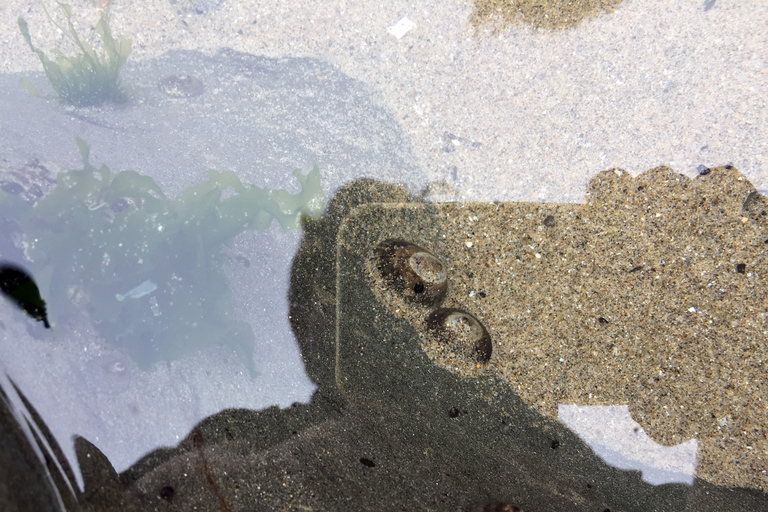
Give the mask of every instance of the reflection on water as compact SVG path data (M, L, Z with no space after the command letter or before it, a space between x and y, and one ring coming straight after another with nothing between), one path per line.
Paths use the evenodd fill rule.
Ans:
M41 279L42 291L50 305L52 322L62 324L77 310L85 310L96 323L97 332L109 345L124 350L144 369L159 361L172 361L217 342L234 349L251 376L255 376L252 353L256 341L250 325L234 319L228 283L222 271L221 246L247 230L265 230L274 219L285 229L297 228L300 216L317 215L323 206L318 167L305 176L299 170L293 174L303 186L299 194L244 185L232 171L221 173L210 169L208 179L182 191L174 200L168 199L154 179L129 170L112 174L106 166L94 167L89 160L90 149L85 141L77 139L84 168L57 175L58 184L49 194L32 204L0 189L0 209L5 219L17 227L5 235L5 244L23 251L26 262Z
M310 374L319 385L310 402L285 408L229 409L212 414L188 428L178 442L153 450L119 475L113 469L113 458L101 456L101 439L77 437L74 446L86 489L75 498L98 509L143 510L170 507L182 510L275 510L299 506L319 510L474 509L489 504L505 503L526 510L632 510L687 510L704 499L733 510L764 511L766 496L756 490L719 487L695 476L684 484L674 483L669 474L654 473L654 466L670 466L672 470L690 475L696 462L681 460L672 464L649 459L649 444L635 444L636 453L622 455L631 471L613 467L598 456L606 450L592 447L562 423L530 408L515 391L486 372L471 379L433 364L422 347L419 333L395 310L390 311L374 295L365 262L374 256L377 244L361 235L365 230L374 238L393 234L370 230L381 208L391 213L402 209L410 221L427 220L438 210L432 205L421 205L421 211L402 205L375 205L352 211L356 205L370 201L412 202L416 199L397 188L361 179L335 196L322 220L305 225L305 236L291 268L290 318ZM135 414L144 414L143 407L154 407L154 414L161 416L203 389L194 387L190 372L228 367L226 362L189 358L154 366L152 386L140 390L150 398L144 405L133 402L134 374L125 389L124 375L137 369L116 353L92 355L82 370L94 373L88 410L99 411L106 430L131 433L109 414L111 401ZM210 374L207 390L222 393L224 374ZM234 263L242 248L236 244L229 253ZM254 268L234 264L228 271ZM495 350L485 368L499 359ZM159 424L143 428L151 436ZM627 413L627 408L614 408L613 414ZM24 324L12 322L21 333ZM455 276L449 262L448 278ZM668 485L650 485L663 479Z
M560 404L558 410L558 419L574 431L604 460L610 465L621 469L642 471L642 480L654 485L669 483L678 483L693 484L696 467L697 440L693 439L672 447L661 446L650 439L640 425L631 418L628 406L584 406Z
M244 310L236 317L231 304L230 281L224 272L222 246L249 229L266 229L274 217L284 229L297 227L299 217L323 208L318 167L306 175L295 173L305 188L296 195L243 185L233 173L209 172L209 180L183 191L175 200L168 200L153 179L128 170L114 175L104 166L97 168L90 164L88 144L78 139L84 168L59 175L51 193L32 202L0 189L0 206L7 228L2 234L6 254L14 254L39 277L41 291L15 266L3 264L3 291L26 311L49 326L40 292L47 299L53 330L45 333L31 327L26 334L10 323L4 337L10 361L25 360L37 367L41 356L51 359L51 366L25 375L21 365L12 364L11 373L20 385L34 387L42 376L58 385L44 392L48 400L30 389L30 394L47 416L63 415L52 427L60 436L84 435L100 446L120 471L145 452L163 444L173 444L201 419L226 407L261 408L275 403L287 405L296 400L307 400L312 388L298 365L297 381L275 385L275 370L291 352L294 362L299 358L286 321L285 292L270 300L268 328L258 327L258 341ZM272 232L262 234L260 245L279 245L274 254L286 253L271 270L282 282L277 289L286 289L289 256L298 239L297 233ZM257 287L274 290L274 283L261 282ZM211 392L210 381L218 383L219 394ZM239 269L239 274L253 274L256 270Z
M295 402L307 402L315 387L307 378L288 321L288 303L284 292L252 299L244 299L256 289L286 290L290 258L270 262L268 275L260 276L258 268L233 267L228 269L235 296L249 301L254 310L240 306L238 313L253 322L256 341L252 355L257 375L253 379L236 351L221 342L212 343L183 357L141 368L129 353L108 343L91 320L81 312L53 326L50 331L39 330L7 301L1 305L4 328L0 333L0 345L9 374L26 392L50 426L70 460L74 460L73 445L68 441L75 434L85 437L104 452L118 471L125 469L145 453L158 447L175 445L202 419L225 408L245 408L258 410L274 404L286 407ZM239 248L261 246L253 252L272 247L272 251L295 250L299 239L298 232L283 233L276 229L239 242Z
M674 341L646 350L627 335L638 313L620 309L636 295L611 295L582 255L595 247L616 273L653 287L678 275L665 253L637 262L639 252L617 256L601 228L574 239L574 228L587 223L582 206L429 205L409 210L402 204L418 201L403 189L360 179L343 192L321 221L305 224L305 236L268 226L272 218L296 220L320 189L318 175L296 176L314 182L299 193L284 171L319 159L326 191L363 174L419 181L396 121L370 101L368 91L323 63L309 59L264 59L225 50L213 57L182 51L126 68L134 100L120 107L73 111L22 96L0 102L9 167L2 177L3 257L31 264L54 318L51 333L4 302L0 349L10 374L42 415L73 466L83 469L84 502L121 508L129 499L146 508L169 505L183 509L305 508L342 510L352 497L359 509L465 509L503 499L529 510L682 510L701 496L717 495L738 510L760 510L766 495L753 490L721 488L695 474L697 441L660 449L629 421L628 408L562 409L561 423L528 405L563 403L563 397L592 398L580 385L605 390L605 373L581 374L585 360L600 369L609 355L615 364L635 363L643 379L628 378L651 396L681 369L679 363L646 374L637 358L682 350ZM445 261L449 283L448 303L467 310L431 311L440 300L426 300L408 322L373 296L365 263L381 240L404 233ZM86 137L114 168L136 167L142 172L117 174L90 164L88 147L80 142L83 170L61 175L56 187L41 177L19 179L19 169L40 169L39 158L64 162L74 134ZM729 227L761 233L764 199L740 200L746 180L724 202L717 193L705 197L713 207L731 202ZM453 363L441 368L426 356L417 331L431 317L434 331L454 326ZM657 197L684 197L682 179L661 170L635 188L618 170L614 181L601 177L623 197L629 189L658 191ZM760 264L741 256L717 276L743 290ZM424 272L404 288L423 298L431 278L445 276L417 249L412 266ZM704 307L659 305L665 323L703 319ZM608 412L630 437L607 438L584 427L606 423L593 412ZM351 212L356 205L390 202L383 217L362 218ZM667 214L678 206L663 205L648 221L668 239ZM708 379L727 406L745 395ZM719 409L719 428L736 428L746 422ZM478 150L481 144L445 132L450 145ZM623 234L629 222L618 212L610 219ZM484 214L503 219L501 229L489 230ZM207 165L239 172L198 175ZM441 208L450 220L442 228L433 220ZM709 222L703 212L694 212L700 227ZM666 401L648 410L662 417ZM267 192L244 182L292 192ZM720 217L711 218L714 232L723 227ZM752 465L738 476L755 477ZM586 289L591 308L580 305ZM445 233L459 231L458 244ZM579 269L561 265L570 258ZM590 330L575 340L577 328ZM644 211L632 219L645 223ZM731 376L724 366L714 373Z
M81 436L104 453L116 471L123 471L147 453L164 446L177 446L203 419L230 408L257 411L308 401L316 388L307 376L291 325L288 296L292 261L301 240L301 232L282 228L296 226L300 213L322 209L319 168L326 191L375 166L392 175L414 170L396 124L381 107L370 101L368 90L326 64L305 59L265 59L226 50L211 58L195 52L174 52L154 61L126 65L125 73L133 99L119 107L71 110L17 90L18 76L2 76L2 136L0 257L30 267L54 318L49 333L6 301L0 302L0 349L10 377L24 390L78 474L73 436ZM183 78L191 68L204 87L200 93L168 96L157 84L170 73ZM75 158L73 135L87 139L93 150L80 141L81 158ZM205 175L206 166L239 171ZM42 92L47 88L40 75L28 76ZM289 171L297 167L310 168L315 170L292 177ZM140 172L113 173L102 161L115 170L133 168ZM68 167L81 170L57 174Z

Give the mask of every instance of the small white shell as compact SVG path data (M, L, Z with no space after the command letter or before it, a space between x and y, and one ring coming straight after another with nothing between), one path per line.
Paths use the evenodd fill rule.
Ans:
M156 290L157 286L152 280L147 280L142 283L129 291L124 295L120 294L116 294L116 299L121 302L127 298L133 298L137 299L149 294Z

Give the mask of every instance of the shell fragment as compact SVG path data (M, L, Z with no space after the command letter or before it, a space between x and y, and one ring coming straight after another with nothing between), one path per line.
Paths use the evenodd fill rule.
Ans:
M394 25L387 28L387 31L394 36L399 40L409 31L416 27L416 25L406 17L404 17Z
M116 294L116 299L121 302L127 298L133 298L137 299L149 294L156 290L157 286L152 280L147 280L142 283L129 291L124 295L120 294Z

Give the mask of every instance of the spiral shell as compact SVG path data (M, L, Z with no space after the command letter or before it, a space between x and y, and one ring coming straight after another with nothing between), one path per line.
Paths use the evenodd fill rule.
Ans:
M403 240L395 239L388 239L378 245L376 251L379 271L388 284L407 300L428 306L436 306L442 301L447 292L447 277L445 268L440 259L424 248Z
M492 342L489 334L483 325L472 315L462 310L453 308L442 308L435 311L428 316L426 321L427 327L440 343L447 344L456 353L475 360L480 363L487 363L492 353Z

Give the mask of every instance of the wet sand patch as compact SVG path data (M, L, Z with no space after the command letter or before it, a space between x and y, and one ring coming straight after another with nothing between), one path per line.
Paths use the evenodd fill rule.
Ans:
M768 455L765 368L768 359L766 295L768 291L766 201L735 168L728 166L704 171L694 181L663 166L633 177L621 170L603 171L589 182L587 205L514 203L484 204L454 203L415 205L369 205L353 214L339 243L368 256L368 281L378 300L422 334L422 347L435 364L466 377L498 376L534 409L557 419L557 404L607 405L628 404L633 417L656 443L673 446L693 438L699 442L698 476L715 484L765 488ZM373 248L384 239L394 237L408 240L434 253L446 266L449 290L442 306L465 309L486 326L493 341L493 355L486 365L448 350L430 335L425 321L432 308L401 300L381 279L374 262Z

